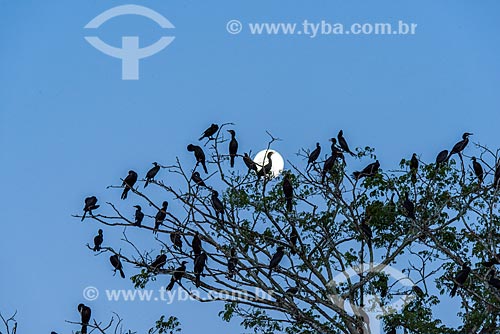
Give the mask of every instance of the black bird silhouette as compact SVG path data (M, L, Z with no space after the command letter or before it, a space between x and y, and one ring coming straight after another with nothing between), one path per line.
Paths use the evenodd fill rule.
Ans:
M285 198L287 211L290 212L293 210L293 201L292 203L293 197L293 187L290 181L290 177L288 173L284 176L282 187L282 188Z
M150 264L149 268L150 267L149 271L157 271L163 268L163 267L166 263L167 259L167 257L165 254L161 254L156 257L156 259Z
M174 286L175 282L176 282L180 283L182 278L184 275L185 274L187 261L183 261L181 264L181 266L176 269L173 274L170 282L166 289L168 291L172 290L172 289Z
M87 327L90 321L91 315L91 311L90 307L87 306L82 303L77 306L78 310L81 316L81 322L82 326L81 330L81 334L87 334Z
M495 272L494 270L490 270L488 273L488 281L489 285L490 285L498 290L500 290L500 279L494 277Z
M201 254L202 250L202 243L199 234L200 233L196 231L193 237L192 244L191 244L194 256L195 256L195 260Z
M412 157L410 161L410 166L411 180L414 185L417 181L417 175L418 171L419 163L416 153L413 153Z
M234 163L238 148L238 143L235 137L235 131L233 130L228 130L228 131L231 135L231 140L229 144L230 165L232 167L234 167Z
M449 150L443 150L437 155L436 160L436 169L443 165L446 161L447 163L448 151Z
M277 251L273 256L270 262L269 267L269 272L268 276L270 277L273 269L274 269L278 266L282 259L284 255L284 247L280 246L277 249Z
M322 178L321 183L324 183L327 173L331 173L335 165L336 161L335 157L332 154L324 163L322 173Z
M337 137L339 145L343 151L352 155L352 156L356 156L349 148L347 142L344 137L343 134L343 130L340 130Z
M150 181L151 182L155 177L159 171L160 169L160 167L157 162L153 162L154 167L153 167L147 172L146 177L146 181L144 187L145 189L148 185Z
M128 173L127 177L124 179L122 185L124 188L123 192L121 196L121 199L126 199L129 191L134 185L136 183L138 176L138 175L135 171L131 170Z
M469 141L468 137L474 134L470 133L467 132L462 135L462 140L455 144L448 156L446 160L447 161L450 159L453 154L458 154L461 160L462 160L461 152L464 150L467 145Z
M244 153L243 160L249 171L252 170L256 172L258 172L258 169L256 164L247 153Z
M212 192L211 198L212 206L215 211L217 219L219 219L219 215L222 222L224 219L224 206L220 199L218 197L218 192L214 190Z
M415 219L416 218L415 213L415 206L413 202L409 199L409 193L407 192L405 192L405 198L403 202L403 209L404 207L406 217L413 219Z
M454 284L452 289L450 292L450 296L453 297L456 295L457 290L460 285L461 288L466 281L471 271L471 269L467 264L463 264L462 268L456 275L454 279Z
M331 152L334 159L341 159L345 165L345 158L343 153L342 150L337 147L337 139L332 137L330 140L332 144L331 145Z
M101 246L103 242L103 233L102 229L99 229L98 231L98 235L94 237L94 246L93 251L99 251L101 250Z
M259 171L258 169L257 175L258 177L262 177L267 176L271 173L272 169L272 158L271 158L274 153L275 152L270 151L267 153L267 157L268 161Z
M483 168L482 167L480 163L476 161L478 160L473 155L472 159L473 169L475 174L478 179L478 183L481 184L483 180L484 174Z
M353 175L356 181L364 177L369 177L374 176L378 172L380 165L379 161L377 159L375 162L368 165L361 171L357 171L353 172Z
M118 255L116 254L111 256L110 257L110 262L114 268L114 270L115 274L117 270L120 272L120 276L123 278L125 278L125 273L124 275L122 264Z
M362 234L367 243L368 247L371 247L372 243L372 241L373 233L371 228L366 221L366 218L365 218L363 219L362 220L360 226Z
M299 289L296 285L295 287L291 287L286 290L285 293L285 294L290 295L292 296L297 295L298 291L299 293Z
M181 237L181 233L179 231L175 231L170 233L170 239L174 246L180 251L182 250L182 245L183 245Z
M194 181L197 186L202 186L207 188L207 186L204 182L199 173L199 172L196 171L192 173L191 180Z
M219 127L217 124L211 124L211 126L204 131L199 139L200 140L205 139L203 138L213 139L212 136L218 131Z
M134 208L136 208L135 215L135 225L137 226L141 226L142 220L143 222L144 214L140 205L135 205Z
M425 297L425 293L423 291L419 286L415 285L412 287L412 291L416 294L418 298L423 299Z
M228 269L228 273L227 277L229 278L233 278L237 270L237 266L238 260L236 250L235 248L231 248L230 256L228 259L228 264L227 262Z
M319 143L316 143L316 148L310 153L308 157L307 170L309 170L316 161L318 158L321 152L321 147Z
M85 201L85 205L83 209L84 211L84 213L81 219L82 222L85 218L88 211L92 216L92 210L99 208L99 205L96 205L97 201L98 201L96 197L95 196L92 196L85 198L84 203Z
M292 255L294 255L296 254L295 250L297 246L298 236L299 236L295 226L292 225L291 227L291 231L289 237L291 246L290 249Z
M168 203L169 202L165 201L162 203L162 207L158 212L155 217L155 224L153 232L155 234L157 234L157 232L160 226L165 219L166 218Z
M491 266L500 264L500 253L498 253L494 256L496 257L491 258L487 261L480 263L484 266L489 267L493 267Z
M496 168L494 176L494 186L497 190L500 185L500 161L496 163Z
M206 174L207 173L208 173L205 160L205 155L202 148L200 146L192 145L194 144L190 144L187 146L187 150L190 152L194 152L195 158L197 162L201 164Z
M204 270L207 259L207 253L203 252L198 256L197 256L194 262L195 283L196 287L200 287L200 277Z

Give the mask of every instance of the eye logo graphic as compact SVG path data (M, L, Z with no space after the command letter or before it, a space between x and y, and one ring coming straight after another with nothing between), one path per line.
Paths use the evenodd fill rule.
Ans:
M139 80L139 60L145 58L149 57L161 51L169 45L176 38L171 36L163 36L158 41L153 44L143 48L139 48L139 37L135 36L122 36L122 48L114 47L103 42L99 37L93 36L86 36L85 38L92 46L105 54L122 60L122 80ZM157 12L149 8L136 5L122 5L110 9L100 14L89 22L84 28L87 29L97 29L104 23L113 18L124 15L137 15L146 17L157 23L161 27L165 29L175 28L173 24L167 19Z

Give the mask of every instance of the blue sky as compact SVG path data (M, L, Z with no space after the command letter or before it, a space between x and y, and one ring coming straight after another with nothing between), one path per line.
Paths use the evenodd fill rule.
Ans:
M275 148L290 160L301 147L313 147L318 140L327 148L327 140L343 128L351 146L375 146L383 169L416 152L425 160L433 160L438 151L455 143L464 131L474 132L473 141L496 146L498 137L499 38L498 1L340 1L250 1L142 1L138 4L152 8L168 18L177 27L168 33L177 37L165 50L140 62L140 81L121 81L121 62L103 54L86 43L84 25L106 9L134 2L111 1L34 1L0 0L0 150L2 178L0 265L0 312L7 313L18 310L19 329L27 333L69 332L72 328L63 320L78 320L76 305L82 301L82 289L90 284L100 288L130 288L131 282L113 276L106 256L93 257L84 245L92 240L98 226L71 218L71 214L81 213L82 199L90 194L115 200L120 196L104 188L119 181L131 168L144 173L153 161L172 163L176 156L189 163L193 160L185 149L211 123L235 122L242 151L263 149L267 143L266 130L283 139ZM312 39L305 36L252 36L246 28L238 36L227 33L225 24L233 18L244 23L322 21L350 23L407 21L419 24L415 36L322 36ZM173 305L99 302L89 303L96 318L105 320L112 310L122 315L130 328L142 331L162 314L179 316L187 332L214 331L223 324L215 316L220 307L186 303ZM121 35L140 35L142 45L152 44L163 34L159 26L142 17L124 16L105 23L95 34L111 45L120 45ZM105 228L105 239L108 244L118 243L120 231ZM206 323L190 321L187 310L197 313Z

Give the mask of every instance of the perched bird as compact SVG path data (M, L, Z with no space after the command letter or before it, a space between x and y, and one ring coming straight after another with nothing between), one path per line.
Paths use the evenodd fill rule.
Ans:
M404 207L406 217L413 219L417 218L416 217L415 214L415 206L413 202L409 199L409 195L408 192L405 192L405 199L403 202L403 209Z
M134 185L136 183L138 176L138 175L135 171L131 170L128 173L127 177L124 179L122 185L124 188L123 192L121 196L121 199L126 199L129 191Z
M285 293L285 294L290 295L292 296L297 295L298 291L299 293L299 289L296 285L295 287L291 287L286 290Z
M417 175L418 171L419 163L416 153L413 153L412 157L410 161L410 166L411 180L413 184L415 184L417 180Z
M498 290L500 290L500 279L494 277L494 270L490 270L488 274L488 282L490 285Z
M258 177L262 177L266 176L270 174L272 170L272 158L271 158L274 153L275 152L270 151L267 153L267 157L268 161L259 171L258 169L257 175Z
M292 225L291 227L291 231L289 237L290 243L291 245L290 250L291 248L291 254L294 255L296 254L295 250L297 246L298 236L298 232L295 227L295 226Z
M343 130L340 130L337 137L339 145L343 151L352 155L352 156L356 156L349 148L347 143L344 137L343 136Z
M155 217L155 224L153 232L155 234L157 234L157 232L160 226L165 219L166 218L168 203L169 202L165 201L162 203L162 207L158 212Z
M218 192L214 190L212 191L211 200L212 206L215 211L217 219L219 219L219 216L221 216L221 219L223 222L224 218L224 206L220 199L218 197Z
M99 251L101 250L101 246L103 242L103 233L102 229L99 229L98 231L98 235L94 237L94 246L93 251Z
M415 285L412 287L412 291L416 294L418 298L423 299L425 297L425 293L423 291L419 286Z
M187 146L187 150L190 152L194 152L195 158L197 162L201 164L206 174L207 173L208 173L205 160L205 155L202 148L200 146L192 145L194 144L190 144Z
M316 161L318 158L321 152L321 147L319 143L316 143L316 148L310 153L308 157L307 170L309 170Z
M81 330L81 334L87 334L87 327L90 321L91 315L91 311L90 307L87 306L82 303L78 305L78 310L81 316L81 322L82 326Z
M161 254L156 257L156 258L150 265L150 271L156 271L162 269L162 267L166 264L167 258L168 257L164 254Z
M228 269L228 273L227 277L232 279L237 271L237 266L238 260L236 250L235 248L231 248L230 255L230 256L228 259L228 264L227 262Z
M194 256L195 256L195 260L201 254L202 250L202 245L201 240L199 234L200 233L196 231L193 237L192 243L191 244Z
M183 261L181 264L181 266L176 269L173 274L170 282L166 289L168 291L172 290L172 289L174 286L175 282L176 282L180 283L182 278L184 275L185 274L187 261Z
M96 205L97 201L98 201L96 197L95 196L91 196L84 199L85 205L83 209L84 211L83 217L82 215L81 221L83 221L85 218L88 211L92 216L92 210L99 208L99 205Z
M244 153L243 160L249 171L252 170L256 172L257 174L258 170L257 166L256 164L247 153Z
M321 183L324 183L327 173L331 173L335 165L336 161L335 157L332 154L324 163L322 173L322 178Z
M498 253L494 256L496 257L491 258L487 261L483 262L481 262L482 265L488 267L493 267L491 266L500 264L500 253Z
M206 188L208 188L207 187L200 175L199 172L196 171L192 173L191 180L194 181L197 186L202 186Z
M235 131L233 130L228 130L228 131L231 135L231 140L229 143L229 148L230 162L230 166L233 167L234 167L234 163L238 148L238 143L235 137Z
M368 165L361 171L357 171L353 172L353 175L356 181L364 177L369 177L374 176L378 172L380 165L379 161L377 159L375 162Z
M170 233L170 239L173 244L179 251L182 250L182 244L181 234L179 231L175 231Z
M160 167L157 162L153 162L154 167L153 167L147 172L146 177L146 181L144 187L145 189L148 185L150 181L151 182L155 177L159 171L160 169Z
M436 169L438 168L447 161L448 154L448 150L443 150L437 155L436 160Z
M457 290L459 286L463 286L463 285L466 281L471 271L471 269L468 265L464 263L461 270L457 273L454 279L454 284L452 289L450 292L450 296L453 297L456 295Z
M277 249L277 251L273 256L270 262L269 267L269 272L268 276L270 277L273 269L274 269L278 266L282 259L284 255L284 247L280 246Z
M292 203L293 197L293 187L290 181L290 177L288 173L284 176L282 187L283 192L285 197L286 205L286 210L290 213L293 209L293 201Z
M135 215L135 225L137 226L141 226L142 220L143 222L144 214L140 205L135 205L134 208L136 208Z
M361 222L360 226L362 234L368 245L368 247L371 247L372 241L373 233L371 228L366 221L366 219L363 219Z
M450 159L453 154L458 154L460 158L461 160L462 158L461 153L465 148L467 145L469 141L468 137L473 134L471 133L467 133L467 132L462 135L462 140L455 144L448 156L446 160L447 161Z
M195 283L196 287L200 287L200 277L204 270L207 259L207 255L204 251L195 259L194 264L194 270L193 270L195 274Z
M342 150L337 147L337 139L332 137L330 140L332 144L331 145L331 152L334 159L341 159L345 165L345 158L343 154Z
M213 139L212 136L218 131L219 127L217 124L211 124L211 126L204 131L199 139L200 140L205 139L203 138Z
M115 255L110 256L110 262L114 268L114 270L115 274L117 270L120 272L120 276L125 279L125 275L123 271L123 267L119 257L116 253Z
M495 188L496 188L497 190L500 185L500 161L496 163L496 168L494 176L494 183L493 183Z
M482 167L480 163L476 161L478 160L474 156L470 159L472 159L473 169L475 174L478 179L478 183L481 184L483 180L484 174L483 168Z

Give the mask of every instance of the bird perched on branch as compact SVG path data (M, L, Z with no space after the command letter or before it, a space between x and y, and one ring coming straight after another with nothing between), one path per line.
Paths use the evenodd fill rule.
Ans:
M498 189L500 185L500 160L498 163L497 161L494 177L494 181L493 186L494 184L495 189Z
M473 168L475 174L478 179L479 186L482 182L484 177L484 172L482 167L480 163L476 161L478 160L474 156L470 159L472 160Z
M232 279L237 271L237 265L238 261L236 249L233 247L230 252L230 256L227 263L228 271L227 277Z
M219 219L219 215L222 222L224 219L224 206L220 199L218 198L218 194L219 195L217 191L213 190L212 193L211 200L213 209L214 209L216 214L216 218Z
M413 219L415 219L416 218L415 213L415 206L413 202L409 199L409 195L408 192L405 192L405 198L403 202L403 209L404 207L406 217Z
M80 304L79 304L77 308L81 316L81 321L82 327L80 332L82 333L80 334L87 334L87 327L90 321L91 315L91 311L90 307L87 306L82 303Z
M124 188L123 193L122 191L121 199L123 200L127 198L127 195L129 191L135 184L138 178L138 174L135 171L131 170L128 173L127 177L123 180L122 185Z
M187 261L183 261L181 264L181 266L176 269L173 273L171 280L169 284L166 288L167 291L171 291L174 286L175 282L176 282L180 283L182 278L184 275L185 274Z
M270 277L273 269L277 268L282 259L284 255L284 247L280 246L277 249L277 251L273 256L270 262L269 267L269 272L268 276Z
M457 273L454 279L454 284L452 289L450 292L450 296L453 297L455 296L458 288L459 287L463 286L463 285L466 281L471 271L471 269L468 265L464 263L461 270Z
M182 240L180 231L170 232L170 239L174 246L180 251L182 250Z
M218 131L219 127L217 124L211 124L211 126L204 131L199 139L200 141L205 138L207 138L210 140L214 139L211 137Z
M419 163L416 153L413 153L412 157L410 161L410 166L411 180L414 185L417 181L417 175L418 171Z
M141 226L142 220L143 222L144 214L140 205L135 205L134 208L136 208L135 214L134 219L135 217L135 226Z
M151 182L155 177L159 171L160 169L160 167L157 162L153 162L154 167L153 167L147 172L146 177L146 181L144 187L145 189L148 185L150 181Z
M327 173L331 173L332 172L336 162L336 158L332 154L324 163L322 173L322 178L321 183L324 183Z
M344 137L343 134L343 130L340 130L337 137L339 145L344 152L348 153L353 156L357 156L349 149L347 142Z
M196 231L193 237L192 243L191 244L194 256L196 262L196 258L201 254L202 250L202 245L201 240L199 234L200 233Z
M234 167L235 158L237 154L238 147L238 143L235 137L235 131L233 130L227 130L231 135L231 140L229 143L229 148L230 162L230 166L233 167Z
M153 232L155 234L157 234L157 232L160 226L165 219L166 218L168 203L169 202L165 201L162 204L162 208L160 209L159 210L155 217L155 224Z
M195 158L197 162L197 163L201 164L206 174L207 173L208 173L205 160L205 155L202 148L200 146L192 145L194 144L190 144L187 146L187 150L190 152L194 152Z
M275 152L270 151L268 152L267 153L267 158L268 162L259 170L258 169L257 175L258 177L262 177L267 176L271 173L272 169L272 158L271 158L274 153Z
M437 155L435 163L436 163L436 169L437 169L443 165L443 164L447 162L448 152L448 150L443 150Z
M110 257L110 262L114 268L114 270L115 274L117 270L120 272L120 276L123 278L125 278L125 273L124 275L122 264L118 255L116 254L111 256Z
M93 251L99 251L101 250L101 246L103 242L103 230L101 229L98 230L98 235L94 237L94 246Z
M470 133L467 132L462 135L462 140L455 144L448 156L446 160L447 161L450 159L453 154L458 154L461 160L462 160L461 152L463 151L469 142L469 138L468 137L474 134Z
M150 267L149 271L157 271L161 269L165 265L167 260L167 256L165 254L161 254L156 257L156 259L150 264L149 268Z
M85 201L84 209L83 207L84 213L81 219L82 222L85 219L87 212L91 214L89 215L93 215L92 212L92 210L99 208L99 205L96 205L97 201L98 201L96 197L95 196L92 196L85 198L84 203Z
M194 262L194 270L193 270L195 274L195 283L196 287L199 287L201 283L200 281L200 277L202 274L204 270L207 259L207 253L203 252L198 256L197 256Z
M256 164L247 153L244 153L243 160L249 171L252 170L256 172L257 174L258 170L257 166Z
M494 270L490 270L488 273L488 281L489 285L490 285L498 290L500 290L500 279L499 279L494 276L495 272Z
M491 266L500 264L500 253L498 253L494 256L496 257L491 258L487 261L480 263L484 266L489 267L493 267Z
M295 250L297 246L298 236L299 238L298 232L295 227L295 226L292 225L291 227L291 231L289 237L290 243L291 245L290 250L292 255L294 255L296 254Z
M315 163L319 156L321 152L321 147L319 143L316 143L316 148L310 153L308 157L308 161L306 170L309 171L313 164Z
M288 173L284 176L282 187L283 192L285 197L286 205L286 210L290 213L293 209L293 201L292 203L293 197L293 187L290 181L290 177Z
M337 147L337 142L336 138L332 137L330 140L331 144L331 149L332 157L335 159L341 159L345 165L345 158L343 153L342 150Z
M379 161L377 159L375 162L368 165L361 171L357 171L353 172L353 175L356 181L364 177L369 177L374 176L378 172L380 165Z

